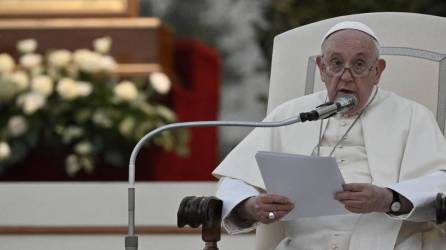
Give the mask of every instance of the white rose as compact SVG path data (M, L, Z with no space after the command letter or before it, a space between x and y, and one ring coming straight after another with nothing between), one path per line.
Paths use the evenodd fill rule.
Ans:
M44 74L45 68L44 69L43 65L38 65L30 69L30 73L32 76L36 76L39 75Z
M113 121L108 117L106 113L101 110L97 110L93 115L92 119L95 124L104 128L109 128L113 125Z
M81 165L80 167L79 159L76 155L72 154L71 154L66 158L65 163L65 167L66 171L69 176L73 176L78 172L81 170Z
M58 69L54 67L48 67L46 72L48 76L49 76L56 81L60 79L62 77Z
M91 157L85 157L85 156L80 158L80 164L87 173L93 173L94 167L93 161Z
M116 61L110 56L104 56L101 58L100 65L100 69L106 72L110 72L116 69L117 65Z
M15 62L13 58L8 54L4 53L0 54L0 73L11 73L15 66Z
M40 93L46 96L49 96L53 91L53 84L54 86L52 79L48 76L44 75L41 75L34 77L31 82L31 89L36 92Z
M9 145L5 142L0 142L0 161L4 160L9 158L11 154L11 150Z
M24 40L20 40L17 44L17 49L20 53L25 54L32 53L36 50L37 46L37 41L34 39L26 39Z
M46 104L46 98L43 94L35 92L28 92L28 93L20 95L17 100L17 103L22 109L25 114L32 114L34 113L41 108Z
M21 71L16 71L9 76L10 80L16 85L18 90L21 91L27 89L29 86L29 80L28 76L25 72Z
M8 134L12 135L14 137L20 136L26 132L28 128L27 123L24 117L19 115L18 115L11 117L8 122Z
M164 106L159 105L155 107L155 108L158 114L162 116L164 118L169 121L174 121L176 118L176 116L174 112L168 108Z
M99 71L101 69L101 65L102 55L99 54L85 49L81 49L74 52L73 57L74 62L77 64L80 69L86 72L90 72L94 73Z
M60 80L58 84L57 85L57 92L63 99L68 100L73 100L79 97L84 97L90 95L93 89L91 84L87 82L77 82L72 79L68 78L63 78L65 79Z
M72 100L78 97L79 93L78 92L77 86L75 81L69 78L66 78L62 79L58 82L56 90L57 92L63 99L68 100Z
M121 82L114 87L114 93L118 99L126 101L131 101L135 100L138 96L138 91L136 87L132 82L128 81L124 81L122 82Z
M90 95L93 89L91 84L88 82L77 82L76 85L77 91L79 96L85 97Z
M71 138L77 139L83 135L84 135L84 129L83 131L82 127L74 126L70 126L66 128L64 132Z
M126 117L119 125L119 130L122 135L126 136L130 136L135 127L135 119L132 117Z
M3 105L8 103L6 102L13 100L13 99L17 94L18 93L17 88L13 82L6 80L6 81L1 78L0 79L0 110L3 110L8 111L4 109L6 107ZM2 118L0 123L4 123L3 119ZM0 116L1 117L2 117L1 113ZM2 127L1 124L0 127ZM1 132L1 128L0 130ZM1 139L1 135L0 137Z
M38 54L24 54L20 59L20 64L24 67L28 69L32 69L37 68L41 65L42 61L42 56Z
M67 72L67 76L71 78L78 78L79 72L79 67L77 65L73 64L70 64L65 68Z
M70 126L64 129L63 127L58 129L58 133L62 135L62 140L64 144L68 144L84 135L84 130L80 127L74 126Z
M92 153L93 149L93 147L91 143L87 142L80 142L75 145L74 150L75 152L81 155L86 155Z
M161 72L155 72L150 75L150 81L151 85L157 92L161 94L165 94L168 92L169 92L171 86L171 82L167 75Z
M95 51L102 54L107 54L110 50L112 42L112 39L109 37L105 37L101 38L95 39L93 43Z
M57 50L49 54L48 59L49 64L52 66L59 68L67 66L70 62L72 58L72 54L70 51L66 50Z

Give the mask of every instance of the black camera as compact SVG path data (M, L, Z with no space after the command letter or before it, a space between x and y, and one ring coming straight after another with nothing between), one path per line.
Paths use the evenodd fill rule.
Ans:
M198 228L196 227L202 226L205 228L211 228L216 226L220 227L221 222L222 206L223 205L222 201L215 197L203 197L187 196L181 201L179 209L177 215L177 221L178 227L183 227L187 225L193 228Z

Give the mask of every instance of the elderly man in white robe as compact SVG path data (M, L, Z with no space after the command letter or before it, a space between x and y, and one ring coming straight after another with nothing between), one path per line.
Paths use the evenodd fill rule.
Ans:
M435 211L434 203L437 192L446 192L446 175L442 170L446 170L446 143L432 114L424 106L377 87L386 64L379 56L379 39L369 27L359 22L341 22L330 29L322 40L322 52L316 61L327 90L291 100L279 106L266 117L265 121L280 121L315 107L328 100L332 101L341 96L354 95L359 103L348 113L335 116L320 122L306 122L278 128L253 130L226 158L213 173L220 181L217 196L224 201L223 214L223 225L229 233L237 233L249 231L262 224L281 222L285 232L276 249L434 249L446 249L446 240L434 229ZM258 150L335 157L346 183L341 191L333 197L344 205L350 214L297 219L293 221L280 222L282 218L293 209L299 209L299 204L292 204L287 197L267 192L254 157Z

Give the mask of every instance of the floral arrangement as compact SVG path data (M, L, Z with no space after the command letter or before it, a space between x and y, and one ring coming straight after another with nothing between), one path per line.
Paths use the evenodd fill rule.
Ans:
M121 79L113 72L117 66L115 60L108 54L112 42L110 38L106 37L94 40L94 50L82 49L74 51L62 50L51 50L42 55L35 52L38 45L34 39L28 39L17 42L17 46L20 56L17 62L7 53L0 54L0 172L10 165L20 162L34 149L43 147L61 151L66 157L64 166L68 175L73 176L80 171L93 172L97 159L102 159L109 165L126 166L132 149L137 141L150 130L175 121L175 114L167 107L155 101L156 97L167 93L170 88L170 80L162 73L152 73L148 79ZM187 130L165 131L152 142L168 151L174 151L180 154L187 154Z

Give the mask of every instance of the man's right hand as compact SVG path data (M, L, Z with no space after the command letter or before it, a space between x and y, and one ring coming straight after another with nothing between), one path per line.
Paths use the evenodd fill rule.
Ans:
M239 218L253 223L255 222L259 222L267 224L280 220L294 208L294 205L287 197L279 195L273 194L260 194L260 195L248 198L236 207L236 212ZM269 216L270 212L274 213L274 219Z

